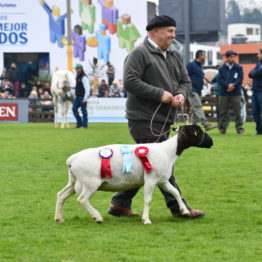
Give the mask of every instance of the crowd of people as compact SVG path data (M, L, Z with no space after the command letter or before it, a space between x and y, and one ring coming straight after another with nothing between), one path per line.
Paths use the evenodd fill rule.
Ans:
M40 98L42 99L51 98L51 93L50 84L47 80L46 82L36 81L35 83L31 82L32 83L26 82L20 82L20 73L15 63L12 63L9 69L5 68L4 67L0 78L0 98L4 99L9 98Z

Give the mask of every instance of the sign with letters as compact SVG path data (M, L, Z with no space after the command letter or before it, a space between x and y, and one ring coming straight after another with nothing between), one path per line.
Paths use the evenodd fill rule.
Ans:
M12 103L0 103L0 120L18 121L18 104Z

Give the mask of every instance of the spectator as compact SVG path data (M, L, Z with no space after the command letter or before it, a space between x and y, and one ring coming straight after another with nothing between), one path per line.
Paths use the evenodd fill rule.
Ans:
M2 73L0 77L1 82L1 86L3 81L7 81L8 79L8 72L6 68L7 67L4 67Z
M114 80L113 85L110 86L109 93L109 97L121 97L120 92L121 94L121 91L119 87L118 86L117 82L115 81Z
M28 95L29 91L28 93L28 88L25 82L22 82L19 89L19 97L23 98L27 98L29 94Z
M257 57L258 55L258 60L259 60L255 68L249 73L249 77L253 79L253 85L252 104L252 112L254 119L256 123L256 134L258 135L262 135L262 116L261 118L262 110L262 47L258 52Z
M115 74L115 69L113 65L109 62L107 62L107 69L106 73L108 78L108 85L110 88L114 80Z
M243 77L243 67L235 63L235 58L237 55L236 51L230 50L225 53L226 61L223 66L220 67L219 72L218 82L221 87L221 91L219 99L219 134L225 134L229 123L230 118L229 111L230 105L232 105L232 108L235 115L235 126L236 130L239 135L244 135L243 120L241 114L241 92Z
M39 91L40 88L43 88L43 86L40 80L36 81L36 82L35 86L36 85Z
M3 82L1 87L1 91L3 92L8 91L9 95L13 95L14 88L11 82L7 80L6 80L4 81Z
M251 80L247 80L246 85L245 84L244 88L246 91L248 102L249 103L251 103L252 99L251 100L252 96L252 82Z
M48 92L51 96L51 87L49 82L45 82L45 83L43 87L43 91L48 91Z
M203 125L206 131L208 131L212 129L218 127L216 126L212 126L208 121L202 108L201 93L203 89L204 81L204 72L202 66L204 64L206 57L206 53L202 50L198 50L196 53L196 57L194 61L189 62L186 66L192 85L192 89L190 94L188 97L188 99L191 105L192 114L191 118L192 124L196 125L199 121Z
M11 99L12 97L12 95L8 92L10 91L5 90L7 91L2 92L0 98L3 99Z
M8 71L8 79L12 84L14 88L14 93L13 91L14 96L18 96L19 94L19 84L20 74L15 63L12 63L9 70Z
M42 111L47 112L51 111L52 107L52 96L47 92L49 91L44 91L42 95L41 94L40 98L46 101L41 101L41 104L45 106L43 108Z
M109 90L108 85L107 85L105 80L103 80L105 79L101 80L101 83L98 87L98 93L97 97L107 97L109 92Z

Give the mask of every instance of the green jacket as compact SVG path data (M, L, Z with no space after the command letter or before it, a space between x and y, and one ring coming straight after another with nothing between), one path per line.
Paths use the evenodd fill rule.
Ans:
M154 48L146 38L143 43L134 49L126 58L124 66L124 87L128 93L126 107L126 118L132 120L143 120L150 121L161 100L164 90L168 91L174 95L179 94L183 94L186 98L191 88L191 83L184 65L182 55L171 46L167 51L167 57L165 58L160 51ZM162 104L160 108L155 116L154 121L164 123L168 114L170 106L169 104ZM173 124L175 117L176 110L173 106L168 120L168 124Z

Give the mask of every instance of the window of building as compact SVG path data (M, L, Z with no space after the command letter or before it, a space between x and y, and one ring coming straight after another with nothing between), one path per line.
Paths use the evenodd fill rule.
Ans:
M212 51L210 49L207 53L207 61L208 65L212 65L213 63Z
M257 54L240 54L239 57L239 63L242 64L256 64L257 62Z
M190 52L190 61L194 59L195 57L194 58L194 53L192 52Z
M256 28L255 30L255 34L258 35L260 34L259 29L260 28Z
M253 28L246 28L246 34L249 35L253 35Z

